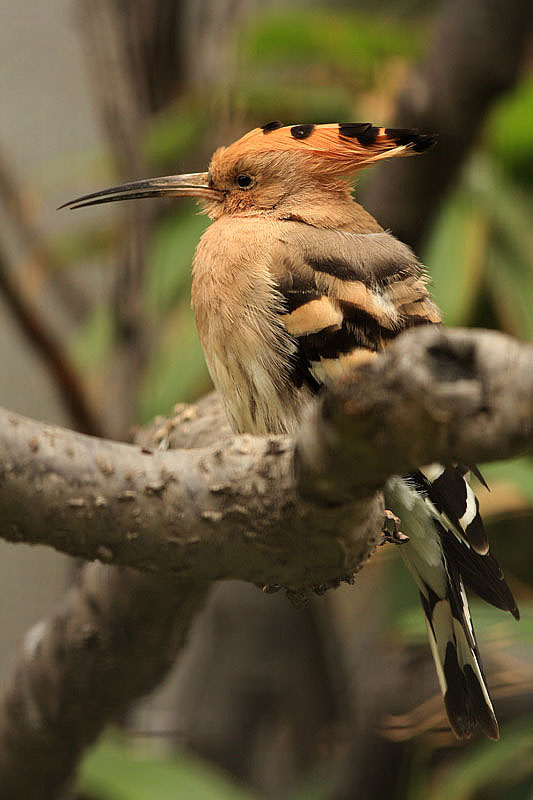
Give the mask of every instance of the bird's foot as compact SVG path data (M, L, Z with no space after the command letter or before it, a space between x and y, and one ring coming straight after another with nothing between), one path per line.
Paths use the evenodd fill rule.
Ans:
M388 542L395 544L404 544L409 541L409 537L400 531L401 520L391 511L385 508L384 515L384 523L382 531L382 536L378 544L382 545Z

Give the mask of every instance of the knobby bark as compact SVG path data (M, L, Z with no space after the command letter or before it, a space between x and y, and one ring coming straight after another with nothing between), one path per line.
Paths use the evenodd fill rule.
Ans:
M194 616L202 605L208 587L201 581L161 581L135 570L110 568L94 562L86 567L77 586L70 592L62 609L56 616L35 626L26 636L18 664L4 690L0 703L0 777L1 797L9 800L56 800L71 778L81 753L97 737L104 723L117 717L133 700L154 688L164 676L183 644Z
M141 694L153 688L182 647L191 622L213 579L236 577L270 587L283 584L295 595L334 584L363 566L375 546L384 520L381 490L388 477L433 461L459 460L467 463L511 456L533 447L533 349L498 333L420 328L399 337L389 351L353 374L352 379L331 387L309 411L296 438L233 436L226 427L218 398L212 396L141 433L133 446L88 437L5 413L0 416L0 487L1 535L8 540L46 543L71 554L112 564L89 564L60 614L34 628L27 636L14 673L0 701L0 784L5 798L52 798L68 782L79 756L105 724Z
M3 410L0 417L0 503L3 539L49 545L71 555L154 572L207 579L239 578L302 587L350 571L361 557L361 545L381 521L379 491L390 475L404 473L427 462L460 459L466 463L510 456L531 442L531 348L498 333L425 329L404 334L386 354L354 373L354 379L334 386L308 412L295 439L285 436L228 436L217 442L217 428L206 428L194 448L170 450L105 441L27 419ZM182 420L213 414L213 402L182 414Z

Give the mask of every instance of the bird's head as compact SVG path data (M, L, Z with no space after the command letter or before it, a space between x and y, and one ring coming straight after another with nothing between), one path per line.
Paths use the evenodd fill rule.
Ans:
M415 130L375 127L368 123L304 124L289 126L274 122L252 130L227 147L221 147L214 153L207 172L156 178L121 185L83 196L62 206L73 208L123 200L150 197L195 197L203 203L209 216L217 218L225 214L246 216L267 215L279 218L299 218L301 209L317 204L326 204L349 200L350 179L361 169L383 159L423 152L434 144L435 137Z

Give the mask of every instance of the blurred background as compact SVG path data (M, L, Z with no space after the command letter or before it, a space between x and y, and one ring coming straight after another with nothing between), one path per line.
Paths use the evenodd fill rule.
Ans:
M132 427L200 396L211 388L189 308L190 268L195 245L208 222L191 203L144 202L57 213L54 208L75 196L126 180L206 169L211 151L255 126L279 118L287 123L351 121L419 128L439 133L439 144L430 155L384 165L360 177L356 196L393 232L416 248L429 270L435 295L448 324L497 328L524 340L533 338L533 20L531 0L315 0L47 0L47 4L2 3L0 15L0 402L13 410L98 435L129 439ZM473 615L502 734L499 744L479 739L459 745L448 730L414 586L391 546L382 549L351 586L336 590L297 611L281 595L265 596L254 587L234 583L217 586L193 633L187 653L163 687L120 721L121 734L105 739L88 756L81 771L78 796L93 800L136 800L140 798L274 798L312 800L387 797L403 800L532 800L533 789L533 459L527 458L481 466L492 491L479 490L492 546L520 603L522 622L474 600ZM0 543L0 679L8 673L17 643L29 626L56 608L75 571L71 561L48 550Z

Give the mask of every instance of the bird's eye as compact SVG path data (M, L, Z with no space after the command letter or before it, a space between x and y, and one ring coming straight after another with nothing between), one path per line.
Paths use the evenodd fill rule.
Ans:
M249 189L253 185L254 181L253 177L247 174L238 174L235 180L238 187L242 189Z

